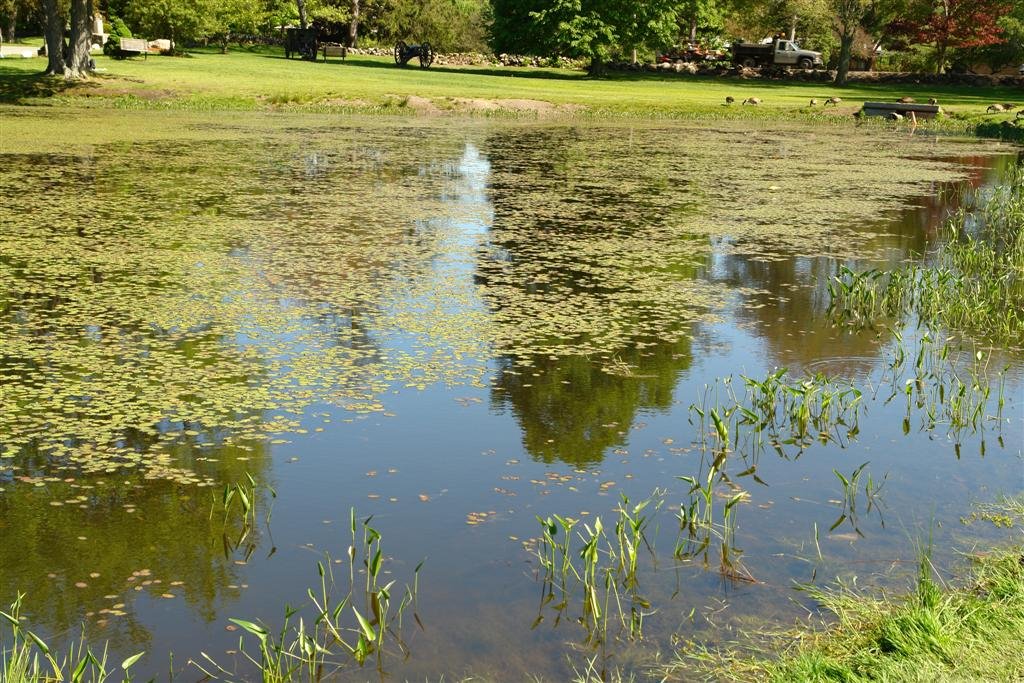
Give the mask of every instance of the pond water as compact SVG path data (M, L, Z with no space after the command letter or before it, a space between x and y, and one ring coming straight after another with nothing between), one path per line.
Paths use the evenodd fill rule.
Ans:
M416 596L379 657L338 674L346 680L524 679L532 674L559 681L596 655L599 667L639 670L679 648L720 644L804 617L813 604L795 584L857 578L863 584L904 585L923 539L931 537L937 566L950 565L956 550L1001 538L985 524L962 525L973 504L1024 491L1021 361L1019 351L981 348L1006 404L997 411L994 392L975 428L927 427L919 409L891 394L891 360L905 343L911 356L929 343L910 327L850 332L829 322L828 282L842 268L893 267L928 253L966 188L990 186L1019 156L1009 147L846 128L687 123L630 125L236 117L227 121L197 116L106 114L116 135L74 146L61 117L35 112L7 120L0 163L5 205L0 240L0 599L7 605L22 591L27 621L54 644L76 636L81 625L119 658L145 649L139 673L166 675L169 652L183 680L198 680L204 652L240 680L255 676L237 650L241 631L229 617L281 625L286 605L304 605L319 588L318 560L348 586L351 508L378 530L395 604L420 563ZM737 444L720 461L704 411L744 389L742 376L761 379L782 366L794 380L819 371L864 393L853 420L823 428L832 438ZM551 590L538 557L541 518L559 514L592 526L600 516L612 541L617 509L651 497L636 589L620 586L597 637L588 622L583 589ZM705 554L699 534L679 554L679 510L713 466L715 516ZM237 496L225 516L223 487L247 484L255 480L255 527L243 526ZM958 356L973 358L977 347L959 338L942 341ZM631 604L644 614L641 634L628 630ZM27 128L44 132L29 146L16 139ZM852 496L843 485L864 464Z

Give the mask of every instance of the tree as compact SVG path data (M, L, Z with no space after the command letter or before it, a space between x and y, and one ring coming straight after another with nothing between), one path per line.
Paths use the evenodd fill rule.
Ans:
M795 40L799 37L802 47L820 50L825 54L831 49L833 39L830 0L733 0L731 11L725 23L730 33L735 36L741 36L748 40L757 40L782 33L786 33Z
M941 73L947 62L950 49L988 46L1002 42L1002 30L998 21L1010 12L1012 6L1004 0L917 0L911 3L907 17L896 20L890 26L893 35L913 43L934 45L936 52L936 73Z
M444 51L480 50L485 46L484 26L485 0L394 0L384 3L371 3L361 0L361 12L363 17L374 16L378 36L383 39L423 42L430 42L434 48Z
M13 42L17 41L17 27L19 19L31 14L35 3L31 0L0 0L0 19L4 20L0 28L0 42L4 41Z
M837 72L834 81L837 85L846 85L852 50L855 38L869 7L869 0L832 0L835 15L833 23L836 31L840 38L840 49Z
M557 54L558 50L552 43L553 36L543 34L538 25L537 13L541 12L548 3L543 0L492 0L492 19L488 32L488 41L493 51L497 54L505 53L523 55L546 56Z
M90 54L92 42L92 24L94 16L92 0L71 0L70 17L71 30L65 69L65 76L74 79L86 78L91 71L92 60Z
M348 43L350 47L357 47L358 37L358 30L360 19L360 0L351 0L350 17L348 35Z
M186 42L210 35L214 24L214 8L221 0L129 0L125 9L126 17L136 34L142 33L151 38L165 38L170 40L172 49L176 49L178 41Z
M256 33L263 24L267 15L264 3L260 0L220 0L213 5L210 21L210 35L220 44L222 53L227 53L228 44L232 36Z
M722 22L725 8L719 0L683 0L677 3L677 10L680 26L691 43L697 42L698 32L702 29L711 29L717 34L722 28Z
M44 17L45 27L45 41L48 63L45 74L64 76L67 73L64 56L65 51L64 36L65 15L62 7L58 0L41 0L41 5Z
M958 55L956 59L971 64L981 63L989 67L993 73L1007 66L1024 63L1024 3L1018 2L1010 13L998 19L998 26L1001 31L1001 42L985 46L968 48L957 51Z
M559 54L590 59L592 73L600 72L603 63L617 50L630 50L669 42L677 26L677 2L673 0L651 0L641 3L624 0L554 0L538 12L530 13L536 18L536 28L556 47Z
M872 0L861 18L861 25L865 32L872 37L873 42L869 50L869 56L872 64L879 48L888 43L892 24L896 20L906 14L909 0Z

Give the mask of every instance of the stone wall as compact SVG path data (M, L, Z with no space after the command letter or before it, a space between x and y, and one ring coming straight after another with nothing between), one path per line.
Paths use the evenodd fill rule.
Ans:
M693 75L747 79L783 80L814 82L828 82L834 80L836 72L832 70L806 70L783 67L748 68L721 62L709 62L701 63L678 61L653 64L614 63L608 66L613 70ZM931 74L904 72L886 72L850 71L848 78L849 82L899 84L962 85L985 87L992 86L1024 87L1024 76L1012 75L961 74L957 73Z

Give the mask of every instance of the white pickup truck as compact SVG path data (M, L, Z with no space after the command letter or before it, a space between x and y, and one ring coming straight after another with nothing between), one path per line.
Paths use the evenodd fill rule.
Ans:
M735 64L751 68L770 65L793 66L805 69L811 69L823 66L821 53L802 49L793 41L781 39L776 39L769 43L764 44L748 43L733 43L733 60Z

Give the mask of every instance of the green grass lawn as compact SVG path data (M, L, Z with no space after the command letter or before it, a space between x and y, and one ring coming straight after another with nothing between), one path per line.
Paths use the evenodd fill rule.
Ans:
M562 114L669 117L711 113L733 116L762 116L787 112L848 117L864 100L891 100L908 94L922 101L934 96L951 115L980 115L988 104L1024 98L1017 89L911 85L903 86L855 84L841 89L834 85L652 74L617 74L594 80L582 72L559 69L466 67L399 68L389 59L359 56L316 63L285 59L281 48L260 48L220 54L215 50L195 50L187 57L157 57L118 60L97 56L100 73L87 83L71 85L36 75L45 67L42 58L0 60L0 103L39 105L42 101L141 108L249 109L279 106L312 108L409 111L409 96L432 100L425 106L443 109L467 109L465 103L453 102L453 97L480 100L535 100L555 105ZM810 98L842 97L844 103L837 109L806 108ZM727 94L738 101L754 95L764 101L759 107L724 106ZM425 103L414 98L411 109L423 110ZM993 120L1005 119L1007 115L992 115Z

